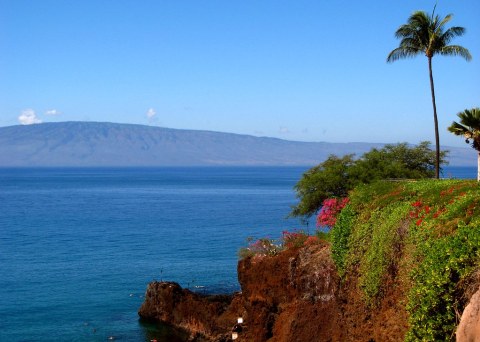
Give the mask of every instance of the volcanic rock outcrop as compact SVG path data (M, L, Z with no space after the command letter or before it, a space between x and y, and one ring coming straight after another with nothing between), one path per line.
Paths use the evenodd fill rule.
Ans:
M349 273L344 280L340 280L331 257L330 247L326 242L297 248L288 249L275 256L256 256L246 258L238 262L238 277L242 291L230 296L210 296L200 295L181 288L177 283L163 282L154 282L148 285L145 301L139 311L140 318L165 323L184 330L190 335L188 340L197 342L210 341L232 341L232 330L239 316L243 319L236 341L261 342L275 342L348 341L362 342L387 341L403 341L408 328L408 317L405 306L406 292L404 287L394 274L384 281L386 285L381 300L376 303L366 303L359 290L358 278L355 272ZM458 329L457 336L459 341L477 341L479 334L480 291L471 300Z
M284 251L275 257L257 256L238 261L238 276L242 291L232 296L203 296L181 288L177 283L163 282L154 282L149 284L146 292L145 301L139 311L140 318L165 323L189 331L191 341L231 341L231 334L238 317L242 317L244 321L237 341L317 341L340 340L344 336L337 324L342 311L338 305L340 282L334 265L331 258L329 245L323 243Z

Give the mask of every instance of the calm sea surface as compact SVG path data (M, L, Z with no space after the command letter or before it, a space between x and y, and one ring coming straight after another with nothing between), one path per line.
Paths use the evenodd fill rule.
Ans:
M125 341L148 341L154 337L162 341L179 341L167 329L139 323L137 314L147 283L153 280L174 280L186 287L206 292L231 292L238 289L236 277L237 252L249 236L259 237L264 236L279 237L283 229L302 228L297 221L284 219L296 198L292 188L307 167L266 168L172 168L150 169L0 169L0 341L104 341L110 339ZM446 168L444 176L459 178L475 178L476 168Z

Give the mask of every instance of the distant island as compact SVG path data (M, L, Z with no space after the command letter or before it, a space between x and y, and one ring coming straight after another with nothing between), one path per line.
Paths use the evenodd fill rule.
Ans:
M98 122L61 122L37 124L33 125L0 127L0 167L149 167L172 166L312 166L324 161L330 154L343 155L352 153L360 155L374 147L383 147L383 143L350 142L346 143L308 142L291 141L274 138L208 131L175 129L141 125ZM476 166L476 156L470 148L442 147L450 151L449 160L451 166Z

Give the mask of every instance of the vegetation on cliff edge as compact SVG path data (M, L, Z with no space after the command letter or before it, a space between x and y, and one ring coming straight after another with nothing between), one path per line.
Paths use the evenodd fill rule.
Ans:
M359 289L369 305L375 305L381 298L387 286L387 279L396 278L408 291L407 305L410 329L406 337L406 341L452 341L459 314L466 304L465 293L474 273L479 268L480 254L480 190L476 181L452 180L422 180L418 181L380 181L370 185L359 186L349 194L349 202L339 215L331 233L333 257L341 276L354 275L358 277Z
M409 146L406 142L393 145L387 145L380 149L373 149L354 160L354 155L348 155L341 157L331 155L328 159L304 173L302 177L295 186L296 195L299 201L292 209L290 216L299 217L306 219L317 213L325 199L346 197L349 191L361 184L367 184L382 179L415 179L432 178L434 174L436 155L430 148L430 143L425 141L415 146ZM440 154L441 164L445 164L446 151Z

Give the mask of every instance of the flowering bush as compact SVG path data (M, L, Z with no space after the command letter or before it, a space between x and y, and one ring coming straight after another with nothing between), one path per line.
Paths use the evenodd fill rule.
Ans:
M304 246L310 246L319 243L326 238L320 238L317 231L317 236L312 236L302 230L295 230L291 232L286 230L282 232L282 237L280 240L276 240L267 238L263 238L256 240L252 238L247 238L248 246L240 249L238 254L241 260L248 257L257 257L274 256L287 249L296 248L300 248Z
M381 182L359 187L350 192L350 202L340 213L331 232L332 256L343 279L351 272L358 275L358 288L362 290L366 304L374 306L380 303L391 284L391 279L397 277L401 288L406 289L404 300L408 314L409 331L404 341L450 341L454 335L457 322L457 313L462 312L465 305L467 284L475 278L480 252L480 188L475 180L424 180L423 181Z
M420 201L419 200L415 202L410 205L415 209L409 212L409 217L413 219L416 219L415 223L418 227L419 226L421 225L425 217L430 213L431 209L430 205L425 205Z
M283 245L286 249L293 248L298 248L303 246L309 237L309 236L305 231L301 230L299 231L292 231L294 232L284 231L282 233L282 237Z
M317 227L321 226L325 226L332 227L335 225L337 217L340 212L346 205L350 200L347 198L331 198L323 200L322 207L317 217Z
M248 246L249 247L241 248L239 252L239 256L241 259L252 256L272 256L276 255L283 249L281 244L276 244L275 240L267 238L262 238L255 241L251 238L246 240L250 242Z

